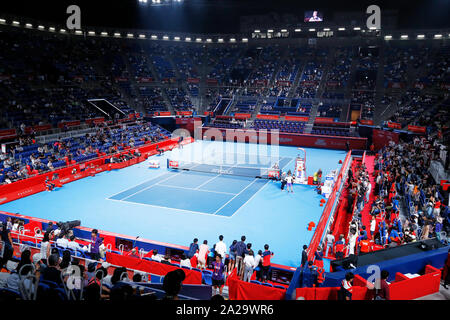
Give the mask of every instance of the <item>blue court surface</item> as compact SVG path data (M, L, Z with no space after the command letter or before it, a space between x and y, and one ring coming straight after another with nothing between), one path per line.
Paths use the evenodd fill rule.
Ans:
M176 149L161 156L152 156L150 160L160 160L160 169L153 169L145 162L123 169L103 173L67 184L54 192L43 192L0 206L0 210L57 221L81 220L83 226L164 242L188 246L195 236L202 242L206 239L211 247L222 233L227 246L244 234L257 252L267 243L275 254L272 262L297 267L301 258L301 246L310 242L314 231L307 231L307 224L311 221L318 222L324 208L319 206L322 197L315 192L312 186L294 185L294 193L281 192L279 182L251 177L208 172L167 169L167 159L174 160L217 164L226 162L232 169L255 170L259 168L270 168L275 161L284 171L293 170L298 151L295 147L279 147L239 143L198 141L181 149ZM320 168L325 174L340 167L339 161L345 158L345 151L315 149L306 149L306 160L307 175L311 175Z

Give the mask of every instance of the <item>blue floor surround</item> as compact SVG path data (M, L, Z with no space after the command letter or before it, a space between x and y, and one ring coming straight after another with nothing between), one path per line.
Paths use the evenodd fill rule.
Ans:
M238 143L199 141L151 159L160 161L161 169L151 169L146 162L122 169L106 172L70 183L53 192L43 192L0 206L0 210L57 221L81 220L83 226L159 241L187 246L195 236L202 242L206 239L211 247L221 233L227 245L244 234L257 252L267 243L275 254L272 262L297 267L301 258L301 247L312 239L313 231L307 231L307 224L311 221L318 222L323 209L319 204L321 198L311 186L294 185L294 193L281 192L280 183L268 180L190 171L178 171L165 168L167 159L186 158L202 153L220 158L220 152L242 154L260 154L267 151L271 158L278 159L280 167L293 171L298 150L294 147L273 147ZM341 166L338 162L345 159L345 151L314 149L307 149L307 174L311 175L321 167L324 174Z

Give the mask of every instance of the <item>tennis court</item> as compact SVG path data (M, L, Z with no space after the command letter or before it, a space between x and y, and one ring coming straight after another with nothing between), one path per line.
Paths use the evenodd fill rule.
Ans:
M108 198L111 200L129 202L150 206L164 208L170 207L171 208L194 213L218 215L219 216L230 217L255 194L268 183L272 182L270 180L236 175L222 174L216 174L208 172L184 171L178 172L170 172L126 190ZM294 159L286 157L279 160L279 164L282 169ZM234 164L232 168L239 168L239 164ZM203 200L208 198L208 202Z
M238 143L199 141L149 159L159 161L161 165L159 169L152 168L145 162L126 168L103 173L67 184L53 192L43 192L0 206L0 210L58 221L81 220L83 226L163 242L188 246L194 237L207 241L210 247L218 241L218 235L222 234L227 245L244 235L257 251L267 243L274 252L273 262L290 266L298 265L301 258L301 246L310 242L314 231L307 231L307 224L311 221L318 222L324 208L319 206L322 197L315 192L314 187L305 185L294 185L294 193L281 192L279 182L246 176L194 171L172 170L167 168L167 159L189 159L193 161L214 157L221 163L223 154L267 154L270 159L278 162L280 168L293 170L298 150L294 147L281 147L274 152L273 147ZM345 158L345 151L317 149L307 149L307 175L321 168L324 174L341 166L337 163ZM268 167L266 161L255 161L251 163L247 160L230 162L234 168L247 167ZM207 148L207 152L199 152L199 147Z

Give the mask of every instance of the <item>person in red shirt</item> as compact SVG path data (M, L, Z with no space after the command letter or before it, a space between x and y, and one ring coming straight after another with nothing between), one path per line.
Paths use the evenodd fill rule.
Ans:
M361 240L360 243L360 252L362 253L366 253L370 252L370 241L367 239L363 240Z
M342 233L339 237L339 240L335 242L334 246L334 250L336 259L343 259L344 257L344 251L345 243L344 236Z
M269 251L269 245L265 243L264 248L265 250L262 255L263 263L262 261L263 269L263 282L267 282L268 276L269 271L271 263L271 258L274 254L273 252Z
M342 281L340 289L339 294L338 293L339 300L352 300L354 274L352 272L348 272L345 276L345 279Z

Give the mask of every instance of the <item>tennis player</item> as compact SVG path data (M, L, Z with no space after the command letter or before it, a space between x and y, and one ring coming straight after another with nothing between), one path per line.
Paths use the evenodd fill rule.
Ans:
M293 193L293 177L291 172L289 171L286 177L286 189L289 194L289 192ZM289 190L290 188L290 192Z

